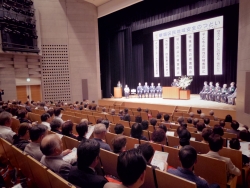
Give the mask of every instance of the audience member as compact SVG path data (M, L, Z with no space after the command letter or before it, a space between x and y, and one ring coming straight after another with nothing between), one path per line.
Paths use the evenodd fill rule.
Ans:
M199 115L202 113L201 109L198 109L197 111L197 115L198 113Z
M114 116L116 111L114 110L116 109L111 109L110 114L110 115Z
M149 125L149 122L147 120L143 120L141 124L143 129L143 130L147 130Z
M88 126L89 124L89 123L88 119L81 119L80 123L85 122Z
M240 145L239 139L235 138L232 138L229 143L231 144L229 145L231 149L240 150L241 146ZM245 165L249 163L249 159L248 156L247 156L243 154L242 155L242 159L243 165Z
M184 146L179 152L179 159L181 162L181 167L179 167L176 169L169 169L167 172L169 173L196 183L197 188L207 188L209 187L207 181L200 177L196 176L193 172L194 165L197 163L197 153L195 149L191 146L187 145L188 146Z
M97 117L96 124L99 124L103 122L101 121L105 120L101 117L99 117L98 119Z
M214 132L213 131L210 127L206 127L208 128L205 128L202 130L202 134L201 134L203 138L204 139L200 142L204 143L208 143L210 135Z
M152 134L152 141L158 144L166 145L166 135L163 129L159 128L157 128Z
M50 124L51 130L52 131L59 134L62 134L61 129L61 125L62 125L61 121L57 119L53 119Z
M52 108L50 109L45 113L48 113L53 121L54 117L54 109Z
M43 155L43 154L40 149L40 145L42 140L47 134L47 127L41 124L37 125L36 125L30 128L29 132L31 141L31 143L27 144L24 150L25 154L26 153L37 160L40 161Z
M26 110L24 109L22 109L18 111L18 115L17 118L19 119L20 123L31 123L31 122L28 118L28 114Z
M192 112L190 112L189 115L192 120L194 117L194 113Z
M164 117L164 121L162 122L167 123L171 123L169 122L170 116L167 114L165 114Z
M148 165L150 165L150 163L154 154L154 150L152 146L148 143L142 143L144 144L140 144L137 148L142 154L145 159L146 160Z
M231 133L236 134L238 135L239 133L239 129L238 131L239 125L240 124L236 121L232 121L231 124L232 129L227 129L227 132Z
M79 135L75 138L79 141L86 141L86 137L85 137L88 131L88 124L85 122L81 122L80 124L76 125L76 130L78 134Z
M204 123L206 127L210 127L210 124L209 126L210 122L210 119L208 118L204 118Z
M99 143L101 148L105 150L111 151L111 149L109 145L103 141L105 138L105 137L107 130L105 125L103 124L97 124L96 126L95 124L94 133L94 140L95 140Z
M197 127L197 123L199 123L199 119L198 118L194 118L193 120L193 124L196 129Z
M148 119L151 119L152 117L152 115L150 114L148 109L145 109L146 114L147 112Z
M180 131L179 136L179 146L177 146L174 148L180 149L185 146L188 145L190 145L190 140L191 136L190 132L186 129L184 129Z
M62 117L61 108L58 107L54 109L54 115L55 115L54 119L57 119L62 122L61 123L62 125L64 122L61 117Z
M97 166L99 162L100 144L95 140L86 140L85 142L81 142L77 149L77 166L72 166L69 173L68 181L73 184L80 187L93 188L103 188L104 185L108 182L107 179L102 176L97 175L95 171L95 167ZM105 124L101 126L105 129Z
M201 123L197 123L196 127L197 129L197 133L201 134L203 129L206 128L205 124L200 122Z
M142 123L142 119L141 116L136 116L135 118L135 122L138 123Z
M241 130L239 133L239 139L242 141L250 142L250 134L248 130Z
M131 115L127 114L123 116L123 120L126 121L130 122L130 116Z
M109 132L109 128L110 122L107 120L102 120L102 122L101 123L105 125L107 130L107 132Z
M104 187L105 188L138 188L144 183L146 171L146 162L139 150L135 149L133 149L120 153L117 164L117 172L119 177L122 182L122 184L107 183Z
M102 110L101 114L108 114L106 111L106 107L103 107Z
M63 144L61 140L58 135L54 134L50 134L43 138L43 139L41 142L40 150L42 151L43 155L40 162L45 166L54 172L62 177L66 180L68 180L69 170L70 172L71 167L72 167L70 163L65 161L62 159L63 157L64 156L71 152L71 150L67 150L63 151Z
M178 137L179 137L182 131L183 130L187 128L183 126L179 126L177 129L177 132L176 130Z
M121 135L117 135L112 139L111 144L112 142L113 152L118 154L122 152L126 151L126 145L127 141L125 136Z
M124 126L121 124L116 124L114 128L115 134L123 134L124 130Z
M162 114L160 113L158 113L156 117L156 119L157 119L161 120L162 118Z
M193 122L192 118L190 116L188 119L187 117L187 122L188 124L192 124Z
M224 122L230 122L230 124L233 120L231 115L226 115Z
M227 169L229 174L233 174L234 175L239 176L241 175L241 171L232 163L231 159L226 157L220 156L221 155L217 152L223 148L223 140L220 135L216 134L211 134L209 138L209 144L210 150L207 154L203 154L201 155L209 157L214 158L225 161L227 165Z
M73 132L73 126L74 126L72 122L73 121L67 121L63 123L62 126L62 134L66 136L70 137L74 139L78 139L77 138L72 132Z
M211 109L209 113L210 117L212 117L215 122L216 120L217 122L218 118L214 116L214 111L212 110Z
M150 120L150 124L155 127L157 123L157 120L155 118L151 118Z
M30 136L29 131L31 127L32 126L28 123L23 123L21 124L20 125L18 130L18 134L13 137L14 140L13 145L20 149L20 150L24 151L24 150L26 146L26 145L30 143Z
M201 113L200 116L201 119L204 119L206 117L204 113Z
M137 112L141 112L141 108L139 106L137 109Z
M177 122L180 124L178 125L182 125L183 122L184 124L184 119L181 115L179 118L178 116Z
M224 134L224 131L222 127L219 125L215 125L213 129L213 134L217 134L221 136L225 135Z
M122 121L123 119L123 110L120 110L118 116L119 116Z
M13 136L17 134L16 133L12 131L11 127L12 121L12 115L9 113L5 111L4 111L0 113L0 138L2 138L6 140L12 144L13 142Z
M223 129L225 127L225 123L224 120L220 120L219 123L219 124Z
M134 123L132 126L131 131L131 137L136 138L140 140L144 140L147 141L147 139L144 135L143 137L143 132L142 125L138 123Z
M52 119L49 114L50 113L45 113L41 115L41 119L42 123L40 123L46 126L48 130L51 130L50 124L52 120Z

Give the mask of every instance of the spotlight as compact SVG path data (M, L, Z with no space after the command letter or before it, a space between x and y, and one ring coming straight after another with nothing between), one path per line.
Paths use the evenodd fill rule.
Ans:
M30 78L25 79L28 81L26 82L30 82Z

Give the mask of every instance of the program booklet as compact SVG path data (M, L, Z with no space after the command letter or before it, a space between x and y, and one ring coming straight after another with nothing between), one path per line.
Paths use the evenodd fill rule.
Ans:
M155 151L154 155L151 162L151 165L156 166L161 170L163 171L165 167L165 164L167 161L169 153L165 152Z
M86 138L89 139L94 131L95 126L93 125L94 126L89 125L88 127L88 131L86 135Z
M66 155L62 158L63 160L71 164L75 163L77 160L77 148L74 147L72 150L72 152Z

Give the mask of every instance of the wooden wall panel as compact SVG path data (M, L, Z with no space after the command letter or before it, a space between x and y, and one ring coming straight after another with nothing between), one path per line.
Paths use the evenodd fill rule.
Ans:
M32 100L37 101L41 101L42 97L41 96L41 89L40 85L31 85L30 87L31 93L31 97L30 95L31 99Z
M23 103L27 101L27 95L26 86L16 86L17 98L17 100L21 100L22 102ZM12 100L11 98L10 100Z

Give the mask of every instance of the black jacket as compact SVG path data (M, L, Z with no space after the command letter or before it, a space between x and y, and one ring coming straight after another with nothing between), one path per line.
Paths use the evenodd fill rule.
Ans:
M28 140L25 140L17 138L15 139L14 137L14 140L13 145L20 149L20 150L24 151L24 150L26 146L26 145L30 143Z

